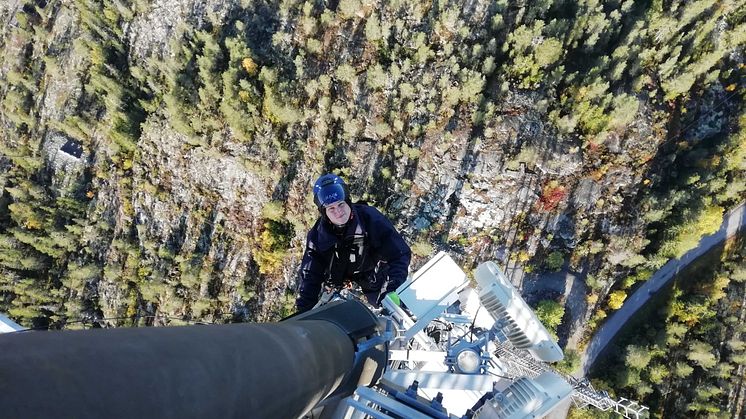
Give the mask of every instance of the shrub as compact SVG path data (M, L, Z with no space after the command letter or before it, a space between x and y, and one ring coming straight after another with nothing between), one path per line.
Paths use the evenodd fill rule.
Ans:
M553 271L559 271L562 267L565 261L563 253L559 251L555 251L550 253L548 257L546 258L545 263L546 268Z
M564 350L564 359L555 364L554 363L554 368L560 372L567 374L571 374L577 370L580 366L580 357L577 351L570 349Z
M430 255L434 252L434 247L430 243L423 241L416 241L411 247L412 253L418 256L425 257Z
M566 197L567 191L565 187L561 185L555 180L548 182L543 189L542 194L539 200L538 205L541 210L549 212L557 208L558 204Z
M613 292L609 295L609 299L608 306L610 309L617 310L621 308L627 296L626 292L622 290L618 290Z
M284 209L281 202L277 201L271 201L264 205L262 209L262 216L263 218L275 221L280 222L284 219Z
M273 274L280 268L285 257L294 231L292 224L287 221L266 220L264 224L264 228L260 235L257 243L258 247L253 256L254 260L257 264L262 274Z
M536 315L542 323L553 336L556 336L556 332L557 328L561 323L566 309L558 302L551 300L544 300L539 302L535 311Z

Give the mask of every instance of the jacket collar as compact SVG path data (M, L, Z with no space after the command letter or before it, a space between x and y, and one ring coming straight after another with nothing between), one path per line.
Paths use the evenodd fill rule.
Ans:
M337 244L338 238L334 232L332 224L323 215L318 225L318 241L317 245L320 251L325 251ZM343 240L347 240L357 235L361 235L366 234L357 211L355 207L351 205L351 219L347 222Z

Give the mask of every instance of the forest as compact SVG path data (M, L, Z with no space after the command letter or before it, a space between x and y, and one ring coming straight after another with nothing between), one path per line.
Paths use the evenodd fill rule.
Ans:
M546 272L573 271L582 280L576 295L539 295L537 302L541 316L570 353L582 353L590 337L632 292L670 259L680 257L720 227L724 215L746 197L746 4L737 1L687 0L382 1L374 0L12 0L0 5L0 310L25 326L48 329L276 320L292 312L297 268L307 231L318 215L309 191L315 177L330 170L348 179L354 195L387 213L415 252L412 272L438 250L448 251L466 271L501 254L500 265L538 279ZM745 393L728 394L723 384L743 379L743 331L735 320L745 311L741 239L731 242L694 283L676 284L640 341L620 346L613 356L628 367L625 375L599 376L612 391L647 402L654 416L738 417Z
M606 358L596 366L593 375L599 377L598 387L621 390L625 395L646 401L653 412L658 412L664 417L680 417L693 414L698 417L738 417L743 410L743 383L746 364L746 345L744 341L744 285L746 281L745 246L741 237L715 249L678 275L677 279L669 289L650 303L647 309L630 322Z

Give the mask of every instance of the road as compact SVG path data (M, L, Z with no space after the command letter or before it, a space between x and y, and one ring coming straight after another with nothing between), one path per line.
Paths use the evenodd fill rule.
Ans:
M679 272L689 264L723 241L732 236L746 224L746 201L726 214L719 230L713 234L703 237L695 248L690 250L679 259L670 260L630 296L626 299L622 308L612 314L609 318L594 334L581 359L584 376L588 372L599 355L634 313L644 305L650 297L667 284Z

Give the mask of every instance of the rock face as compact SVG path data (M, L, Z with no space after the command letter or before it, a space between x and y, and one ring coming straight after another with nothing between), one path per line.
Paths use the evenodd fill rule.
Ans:
M140 155L139 165L133 168L134 187L142 191L135 195L135 210L138 218L150 219L146 224L154 226L153 231L160 234L178 226L177 220L181 215L206 206L211 207L220 212L231 212L234 219L228 220L239 228L251 228L251 220L260 217L262 208L269 200L268 189L271 185L259 175L250 171L241 159L201 147L185 149L186 139L161 119L156 118L144 124L142 137L138 144ZM159 201L169 206L159 213L156 209ZM154 197L153 188L158 192Z
M35 9L12 0L0 3L2 61L0 89L9 118L2 118L4 152L0 157L0 209L10 214L9 203L26 200L54 212L43 229L18 206L10 216L0 215L7 252L34 248L45 262L36 277L53 283L65 309L45 316L108 317L166 316L190 319L275 319L291 310L297 270L307 231L318 215L310 194L312 182L321 174L333 170L347 178L354 195L385 211L409 241L451 251L468 270L481 261L496 258L518 269L527 262L540 270L548 253L560 252L573 267L588 263L610 272L642 248L645 227L638 202L646 180L657 179L658 148L665 138L665 123L655 106L629 94L634 104L627 125L591 130L578 114L596 109L598 119L610 120L618 99L606 84L592 84L579 73L563 75L562 58L527 69L519 66L508 45L516 51L549 43L548 33L534 34L524 46L516 45L534 23L521 21L527 11L513 12L487 1L473 1L464 6L410 2L394 6L378 1L296 2L174 0L79 2L49 1ZM707 121L686 139L694 145L726 129L729 111L708 112ZM58 239L52 248L29 245L25 230L33 227L43 240ZM724 93L721 87L706 91L702 110L711 110ZM83 145L82 157L72 157L58 150L70 139ZM23 269L7 261L8 277L23 277ZM8 295L0 303L32 306L21 298ZM415 269L429 256L421 250L412 264ZM27 186L28 171L32 171L39 190ZM619 242L635 242L635 248L622 253ZM563 106L577 100L578 113ZM600 252L608 244L612 255Z
M190 24L201 29L207 23L212 22L219 25L225 22L226 14L237 7L237 1L231 0L204 1L182 0L155 0L147 4L143 3L146 9L135 15L134 18L126 28L128 43L131 47L129 57L137 62L143 62L152 56L166 57L171 54L171 45L166 41L174 38Z

